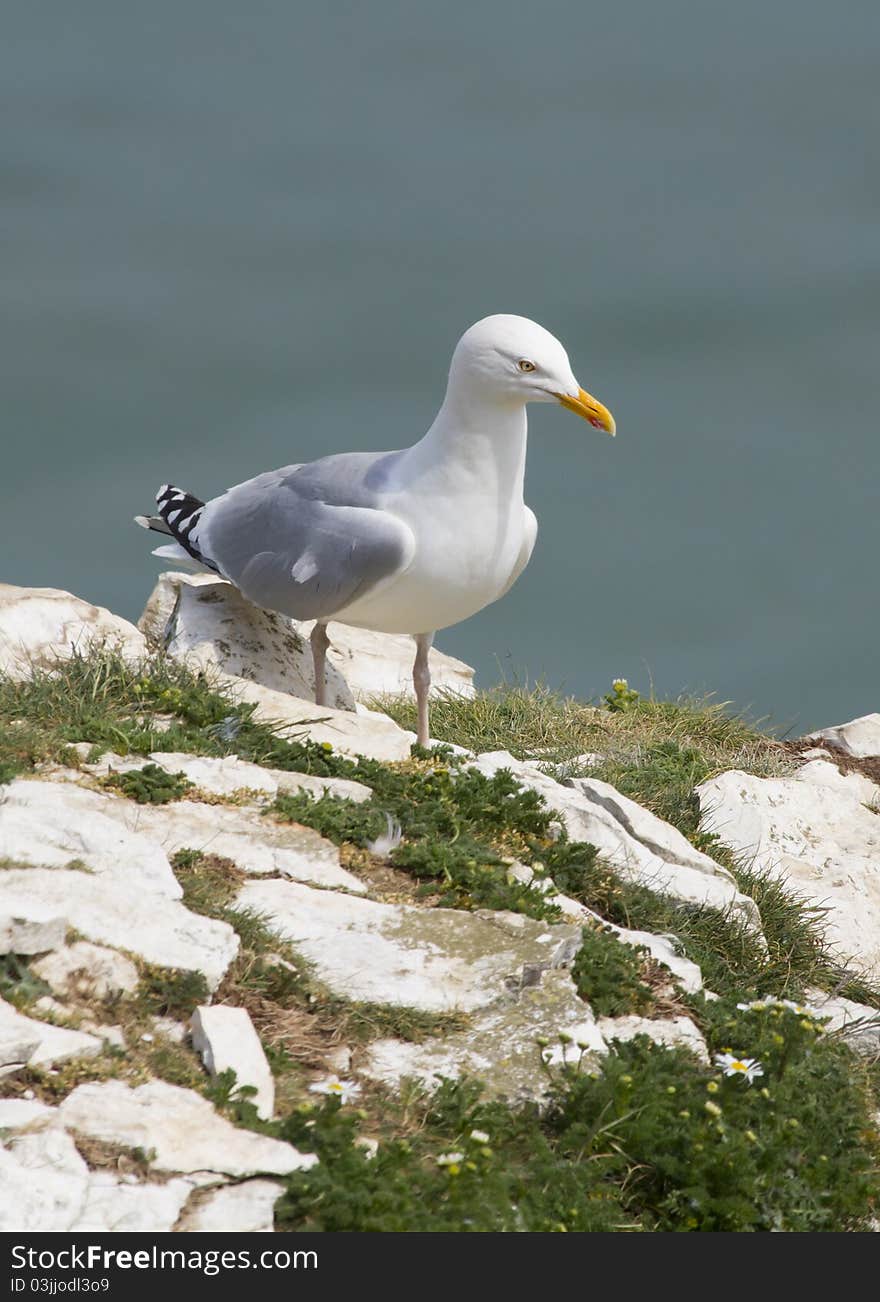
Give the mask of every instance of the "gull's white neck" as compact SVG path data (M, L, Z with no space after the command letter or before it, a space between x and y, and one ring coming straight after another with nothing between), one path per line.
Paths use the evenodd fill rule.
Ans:
M495 398L489 399L475 388L451 382L442 406L426 435L402 455L400 469L409 483L431 492L453 491L463 498L472 494L506 504L522 503L527 443L526 407L522 402L502 403Z

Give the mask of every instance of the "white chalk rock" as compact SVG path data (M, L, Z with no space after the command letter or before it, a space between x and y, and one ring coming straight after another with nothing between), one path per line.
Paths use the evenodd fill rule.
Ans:
M246 1086L253 1087L257 1093L251 1099L260 1117L267 1121L273 1117L275 1091L274 1080L260 1040L245 1009L228 1005L214 1005L197 1007L191 1018L191 1030L193 1046L200 1055L209 1074L214 1077L227 1070L234 1071L237 1087Z
M65 869L76 862L92 876L119 880L148 894L177 900L183 894L161 845L134 829L120 826L120 819L111 817L116 801L102 794L82 789L72 784L32 780L18 780L6 786L0 808L0 846L6 859L44 869Z
M138 987L139 975L133 962L115 950L84 941L80 941L47 955L32 965L32 970L59 995L83 999L102 999L121 993L131 993Z
M170 1232L196 1186L192 1180L174 1179L161 1183L129 1183L106 1170L90 1171L76 1148L73 1138L56 1124L18 1134L6 1148L0 1147L0 1232Z
M92 1035L28 1018L0 998L0 1067L23 1061L32 1066L49 1066L75 1057L88 1056L99 1053L103 1046L101 1040ZM30 1041L32 1046L23 1059L16 1058L11 1052L14 1048L17 1036L23 1049Z
M288 941L314 966L317 975L333 992L354 1000L415 1007L429 1011L472 1010L490 1005L521 980L525 967L553 967L570 960L580 938L579 927L549 926L520 915L502 913L478 915L450 909L421 909L403 905L379 903L282 881L246 882L239 895L238 904L266 915L269 925Z
M639 1035L645 1035L657 1044L669 1048L685 1048L706 1065L710 1059L704 1037L694 1022L685 1016L651 1019L635 1015L598 1018L598 1028L607 1042L630 1040Z
M826 750L821 758L802 765L793 777L796 782L822 787L826 792L837 792L847 801L855 800L860 801L870 810L880 812L880 785L858 771L842 772Z
M565 1052L566 1060L593 1063L608 1050L589 1006L580 998L568 973L560 969L543 972L540 983L523 989L514 997L496 1002L492 1007L479 1011L469 1029L416 1044L388 1038L372 1042L367 1049L363 1074L396 1088L405 1077L415 1078L431 1089L444 1077L456 1079L464 1075L478 1077L485 1085L487 1097L504 1097L514 1101L542 1099L550 1085L537 1042L542 1037L552 1041L544 1056L555 1061ZM570 1044L564 1046L558 1039L560 1032L570 1037Z
M0 954L32 955L45 953L64 945L68 925L67 918L34 902L30 902L22 912L14 915L0 910Z
M90 1018L83 1018L78 1028L98 1037L106 1047L112 1048L125 1049L127 1043L125 1033L120 1025L104 1025Z
M314 674L309 640L314 621L297 621L252 606L232 584L213 576L169 572L161 575L138 624L152 646L165 649L173 658L188 660L202 668L213 667L272 689L314 701ZM328 628L331 644L327 657L327 700L335 709L354 710L355 699L364 700L377 695L413 695L412 676L415 648L411 637L349 627L333 620ZM474 669L432 647L429 659L433 690L450 690L472 697Z
M9 1099L0 1099L0 1132L14 1132L28 1128L34 1124L49 1121L54 1110L36 1099L11 1098Z
M40 1043L40 1033L30 1026L27 1019L17 1020L4 1016L4 1010L10 1006L0 1002L0 1077L18 1070L25 1065Z
M854 719L847 723L823 729L809 735L810 740L823 739L853 758L871 758L880 757L880 711Z
M231 796L244 791L255 792L273 798L279 794L297 794L303 792L317 798L327 795L360 803L369 799L372 793L370 788L361 783L341 778L324 777L267 768L241 760L235 755L218 758L196 756L175 752L153 752L146 761L143 757L120 757L109 751L92 764L84 764L83 769L97 776L104 776L111 772L128 772L143 768L149 762L172 774L182 774L201 791L222 797Z
M829 910L824 920L828 936L844 957L853 959L868 975L880 975L880 820L877 786L859 774L841 775L834 764L818 760L803 766L792 778L760 778L738 771L728 771L696 788L702 812L702 830L717 834L722 842L763 869L788 881L800 896Z
M0 871L0 912L20 912L35 902L49 910L64 911L72 926L91 941L125 950L154 964L202 972L210 989L216 988L239 949L238 936L230 925L189 911L177 900L143 890L136 880L130 884L124 880L125 860L120 863L121 875L100 875L74 870L26 868Z
M339 848L312 829L296 823L286 823L264 816L261 809L224 807L191 801L178 801L160 805L143 804L120 798L112 798L105 803L106 816L119 822L131 832L149 840L167 857L183 849L197 850L229 859L244 872L255 875L277 874L327 887L363 892L366 888L358 878L340 866Z
M254 607L232 584L213 576L170 572L161 574L138 624L151 646L201 669L214 668L258 683L273 690L314 701L314 680L309 642L286 617ZM327 671L327 701L337 709L354 710L354 699L346 681L331 661Z
M90 1173L82 1206L76 1219L68 1229L80 1233L167 1233L175 1230L178 1219L193 1191L193 1182L182 1178L161 1182L126 1183L107 1171L95 1171Z
M602 919L603 924L611 928L623 943L633 946L644 946L655 960L668 968L685 993L694 993L703 989L703 982L701 970L697 964L678 953L675 944L675 937L659 935L639 930L619 927Z
M825 1024L825 1032L838 1032L855 1050L866 1055L876 1056L880 1050L880 1010L839 996L833 996L819 990L808 990L806 994L811 1011L828 1020Z
M229 1185L204 1193L193 1208L187 1208L177 1227L179 1233L270 1233L274 1231L274 1206L284 1191L284 1186L274 1181L250 1180L239 1184Z
M547 897L548 901L557 905L567 921L591 924L597 922L613 931L624 944L645 947L656 961L667 967L685 992L697 992L703 988L702 974L698 965L677 952L674 942L675 938L617 926L574 899L555 891L551 879L539 877L530 866L514 862L508 871L508 877L525 885L533 885Z
M480 754L472 766L489 777L506 768L524 785L542 794L548 806L559 814L571 839L590 843L623 878L687 903L707 905L723 910L730 908L756 929L761 923L754 901L739 892L731 875L708 856L697 851L678 831L615 790L611 785L594 779L578 778L565 787L545 774L533 763L517 760L506 751Z
M0 1145L0 1232L58 1232L68 1230L76 1220L84 1204L89 1177L88 1169L70 1137L62 1130L49 1128L19 1137L7 1146Z
M172 1018L166 1017L154 1017L152 1021L153 1031L177 1044L182 1044L188 1039L188 1029L184 1024Z
M384 762L392 762L409 758L415 734L400 728L388 715L359 705L354 712L332 709L264 687L260 684L221 673L217 679L218 686L227 690L236 701L255 705L254 720L277 727L278 735L289 740L328 744L336 751L349 756L361 756Z
M75 652L85 654L94 646L103 645L118 650L127 660L140 660L147 652L144 636L132 625L101 607L94 606L62 590L20 587L0 583L0 672L17 679L29 678L35 668L47 669L68 658Z
M237 1128L216 1113L208 1101L192 1091L156 1079L135 1088L113 1080L79 1086L59 1105L59 1119L66 1128L94 1139L152 1153L151 1169L178 1173L213 1171L236 1177L264 1174L282 1175L312 1166L318 1159L313 1155L301 1154L290 1144Z

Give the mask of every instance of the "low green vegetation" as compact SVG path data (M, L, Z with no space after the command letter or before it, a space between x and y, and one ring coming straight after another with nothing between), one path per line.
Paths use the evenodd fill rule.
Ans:
M194 784L181 773L173 774L154 763L149 763L142 768L121 773L111 773L102 781L105 786L116 789L122 794L140 803L162 804L181 799L189 791L193 789Z
M136 1005L138 1012L143 1015L186 1020L197 1006L210 1002L210 993L206 980L200 972L161 967L141 962L141 978Z
M649 955L645 948L621 943L609 927L583 927L581 946L572 967L572 976L579 991L597 1016L616 1016L644 1013L651 1009L654 999L650 986L644 980L645 965Z
M445 907L506 909L544 920L559 920L559 911L539 890L510 879L504 855L533 859L535 846L548 844L551 815L536 792L520 791L508 772L489 778L473 770L458 770L457 761L428 760L394 769L377 765L369 774L373 797L361 804L326 796L316 801L305 795L279 795L271 811L280 818L305 824L340 844L346 842L367 849L393 825L403 839L389 854L391 865L412 875Z
M482 1100L478 1086L448 1082L405 1116L388 1100L385 1124L399 1127L371 1159L357 1143L362 1115L335 1100L299 1108L282 1126L283 1137L321 1156L320 1165L291 1177L278 1216L279 1229L342 1232L778 1231L807 1232L869 1229L876 1190L877 1134L871 1120L866 1075L846 1048L797 1011L776 1007L741 1012L730 999L701 1010L714 1065L704 1067L685 1051L659 1047L645 1037L619 1043L597 1072L572 1067L550 1070L549 1104L541 1110ZM736 1069L714 1061L715 1054L740 1062Z
M108 650L85 657L76 654L52 672L37 669L33 678L21 683L0 675L0 773L5 781L49 761L76 765L79 761L70 743L91 742L93 759L106 749L124 756L170 751L218 757L231 754L271 767L336 776L356 776L356 765L330 753L326 746L282 738L274 728L253 721L254 706L234 702L229 694L212 686L205 677L173 661L158 657L140 666L130 665Z
M31 970L28 960L23 956L11 954L0 955L0 998L25 1012L36 999L51 993L51 988Z

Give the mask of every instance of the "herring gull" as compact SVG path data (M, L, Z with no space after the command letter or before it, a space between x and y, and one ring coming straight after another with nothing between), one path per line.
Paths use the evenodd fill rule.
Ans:
M528 402L557 402L613 436L616 427L609 410L579 386L560 341L535 322L514 315L492 315L469 327L454 349L444 401L429 431L411 447L391 452L348 452L264 473L235 486L206 503L168 484L157 493L158 516L136 517L138 523L175 540L154 550L157 556L215 572L232 583L256 606L299 620L316 620L311 636L317 704L325 704L326 624L332 620L377 631L412 634L416 645L413 680L418 709L418 744L428 744L429 651L436 631L466 619L505 594L529 562L537 534L537 518L523 501Z

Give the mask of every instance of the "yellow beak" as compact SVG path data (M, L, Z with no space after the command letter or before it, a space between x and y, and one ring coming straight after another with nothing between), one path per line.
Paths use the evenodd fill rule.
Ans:
M563 393L554 394L562 406L584 418L596 428L605 430L613 437L616 432L616 425L613 417L606 407L580 387L576 398Z

